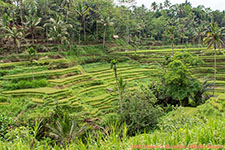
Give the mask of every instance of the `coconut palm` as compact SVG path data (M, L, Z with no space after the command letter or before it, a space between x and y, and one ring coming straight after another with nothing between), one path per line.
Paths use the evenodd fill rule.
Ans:
M159 6L159 10L163 10L163 8L164 8L162 3L160 3Z
M171 41L172 51L173 57L174 55L174 47L175 33L176 31L175 26L170 25L166 28L168 29L166 30L168 35L169 35Z
M166 8L170 7L171 4L169 0L165 0L164 3L164 7Z
M114 22L113 24L113 19L109 17L102 17L100 21L103 25L104 27L103 41L103 48L105 46L105 42L106 34L107 27L112 26L113 26Z
M158 6L156 2L153 2L151 5L153 11L157 10Z
M88 5L83 5L82 3L78 3L78 7L77 5L75 12L76 11L79 17L80 21L80 25L83 26L84 41L86 42L86 18L89 14L90 7L86 6ZM80 43L80 33L79 35L79 45Z
M223 43L222 39L224 35L223 32L225 28L219 28L217 23L212 22L210 25L209 29L207 33L207 37L205 38L204 38L203 42L208 44L207 49L211 48L213 45L214 49L214 81L213 96L215 95L215 91L216 79L216 52L217 48L221 45L223 45Z

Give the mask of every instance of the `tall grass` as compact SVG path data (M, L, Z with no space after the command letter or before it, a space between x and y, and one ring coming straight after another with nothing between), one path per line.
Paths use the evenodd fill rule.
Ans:
M159 145L163 146L167 145L174 146L179 146L202 145L212 145L210 146L221 145L219 146L225 145L225 119L210 119L207 123L200 125L195 126L191 129L187 128L181 128L175 131L171 132L162 129L153 131L152 133L146 133L139 135L130 138L126 136L127 131L127 127L126 125L121 129L116 126L112 126L109 133L105 134L101 132L90 133L85 139L78 139L73 142L66 147L67 150L77 150L75 149L84 150L122 150L129 149L133 145ZM20 150L31 149L31 143L23 142L23 139L18 139L12 142L4 142L0 141L0 150ZM54 149L58 150L59 149L64 149L61 147L56 145L50 146L47 142L45 143L36 142L33 147L34 149L43 150Z

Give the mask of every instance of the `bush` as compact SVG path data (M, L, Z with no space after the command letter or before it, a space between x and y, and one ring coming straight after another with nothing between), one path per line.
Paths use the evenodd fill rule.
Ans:
M126 122L126 123L128 127L128 135L134 135L139 132L142 133L145 131L148 131L155 128L158 122L159 117L162 115L162 108L154 104L158 101L157 100L155 96L154 96L150 90L145 87L144 87L136 89L134 92L129 92L124 95L124 98L122 104L122 112L119 113L121 122Z
M8 129L9 129L15 124L14 120L10 117L5 117L7 116L0 115L0 139L4 139L5 134L6 134Z
M164 130L165 131L174 132L172 131L177 131L177 130L186 128L190 129L194 126L198 125L202 125L204 122L198 116L192 115L187 114L187 112L185 112L183 107L178 107L177 109L169 113L165 116L160 119L161 120L159 124L160 128ZM190 109L191 111L191 108Z

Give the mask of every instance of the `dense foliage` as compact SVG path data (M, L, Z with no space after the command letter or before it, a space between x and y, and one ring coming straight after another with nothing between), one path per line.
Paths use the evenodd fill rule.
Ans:
M193 7L187 0L183 3L171 5L170 1L166 0L162 3L153 2L150 10L143 6L135 6L135 0L71 0L67 1L43 0L22 0L18 1L0 0L0 122L0 149L41 149L89 149L128 149L135 145L167 145L174 146L181 145L189 147L193 144L202 145L225 145L225 127L224 113L225 109L224 53L222 49L224 42L225 11L214 11L203 6ZM212 92L211 74L214 70L214 88ZM214 59L214 67L211 66ZM205 76L210 78L205 80Z
M136 47L136 45L159 45L172 43L172 45L176 44L195 43L201 44L201 42L205 34L210 28L209 24L212 20L217 23L219 27L225 27L225 18L224 11L214 11L209 8L205 8L204 6L192 7L191 3L187 1L184 3L172 5L168 0L163 4L162 3L158 4L155 2L151 5L152 9L150 10L143 6L138 7L131 1L122 1L115 3L111 0L97 0L91 1L87 0L69 1L57 1L51 0L45 1L41 0L21 1L18 3L14 3L11 1L1 1L0 26L0 31L1 35L0 39L0 43L3 47L0 49L9 49L14 48L14 51L18 51L31 44L44 44L47 48L51 42L52 43L57 44L57 49L62 50L60 45L63 44L69 46L68 43L86 44L87 43L97 43L101 42L104 46L106 42L104 41L111 41L113 37L122 39ZM42 48L43 52L46 48Z
M145 131L149 131L154 129L157 125L159 118L162 114L162 108L157 105L156 106L157 99L147 87L141 87L133 91L127 92L125 95L123 99L122 106L122 112L119 113L121 122L126 122L128 129L128 135L134 135L138 133L142 133Z

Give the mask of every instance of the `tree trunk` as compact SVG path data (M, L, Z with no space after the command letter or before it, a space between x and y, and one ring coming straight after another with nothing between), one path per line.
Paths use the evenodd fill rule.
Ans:
M78 45L80 45L80 38L81 34L80 33L82 31L79 31L79 36L78 39L79 37L78 41Z
M60 41L56 42L58 43L58 51L61 52L60 43Z
M216 44L214 44L214 48L215 52L214 57L214 85L213 92L213 96L215 96L215 92L216 80L216 71L217 73L216 68Z
M22 19L23 15L22 10L23 12L22 7L22 0L20 0L20 14L21 24L23 27L23 17Z
M84 20L84 28L83 26L84 30L84 41L86 44L86 29L85 31L86 25Z
M127 36L127 40L126 41L128 45L129 43L129 29L127 24L126 28Z
M14 43L14 47L17 53L19 53L19 50L17 46L16 39L13 39Z
M33 83L34 85L34 71L33 66L31 61L32 69L32 73Z
M34 44L34 34L32 32L32 44Z
M199 36L198 43L200 46L201 44L201 36Z
M172 41L172 54L174 57L174 43Z
M98 43L98 24L96 20L96 39Z
M105 46L105 42L106 30L106 26L104 30L103 41L103 49Z

